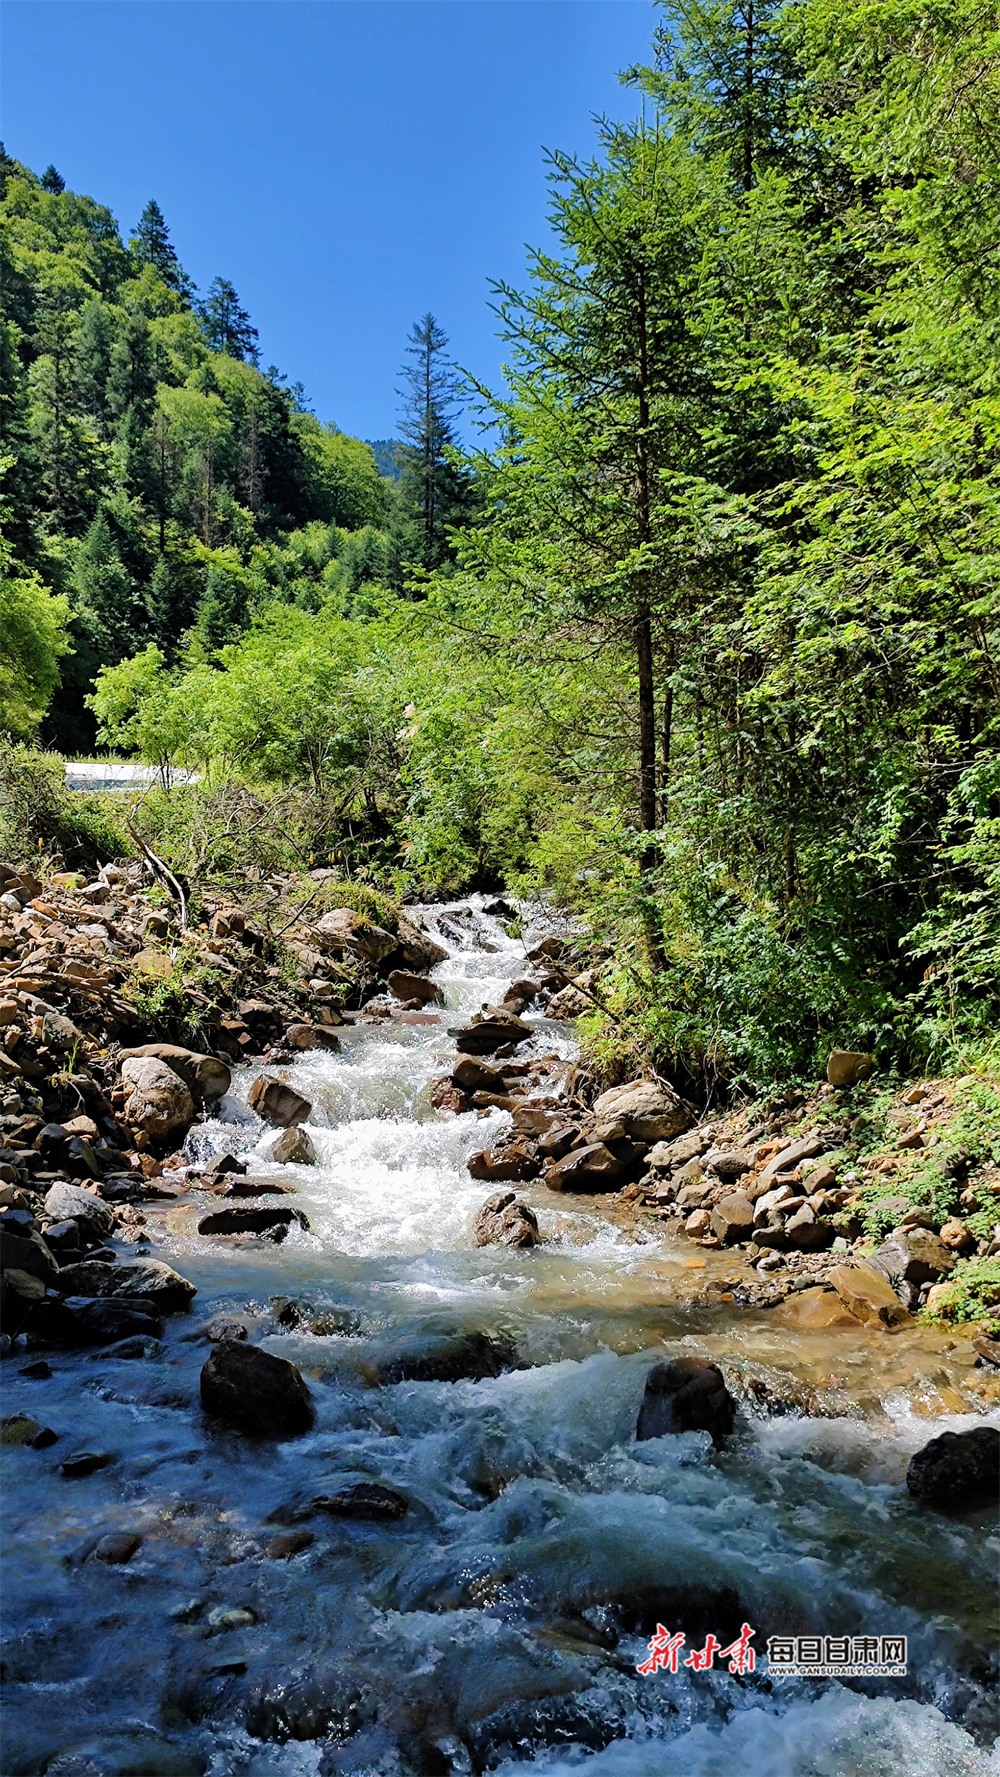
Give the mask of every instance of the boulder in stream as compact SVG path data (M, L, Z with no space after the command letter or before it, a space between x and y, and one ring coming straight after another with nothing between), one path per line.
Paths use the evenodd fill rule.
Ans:
M387 983L390 993L397 999L401 1001L419 1000L422 1004L443 1004L443 993L440 987L423 975L398 969L389 973Z
M431 1325L423 1331L399 1338L384 1349L370 1355L363 1361L363 1373L376 1384L389 1385L408 1380L440 1382L494 1378L516 1367L519 1357L513 1342L502 1334L476 1329L449 1328L439 1330Z
M482 1246L497 1244L508 1247L525 1248L539 1244L538 1220L530 1207L516 1198L515 1192L496 1192L484 1201L475 1218L474 1229L477 1245Z
M533 1033L532 1027L513 1014L493 1008L490 1013L467 1027L454 1029L448 1033L455 1037L457 1049L463 1054L477 1056L494 1053L508 1046L515 1046L528 1039Z
M253 1432L271 1436L287 1436L305 1432L312 1427L314 1416L311 1394L296 1365L257 1346L235 1341L224 1341L215 1347L201 1371L200 1386L202 1405L207 1413L220 1417Z
M636 1436L638 1441L694 1430L708 1430L716 1447L732 1432L735 1415L735 1403L717 1366L706 1361L692 1358L680 1358L654 1367L648 1375L637 1424Z
M312 1103L285 1083L262 1073L254 1080L248 1095L248 1103L263 1119L284 1128L308 1121L313 1109Z
M197 1104L207 1107L218 1103L229 1089L231 1081L231 1069L220 1058L166 1042L152 1042L122 1051L120 1061L148 1058L158 1060L171 1069L185 1084Z
M424 974L448 956L447 950L405 915L400 915L397 924L397 932L393 956L396 968L402 967L409 971Z
M114 1216L109 1204L80 1187L59 1180L51 1186L45 1197L44 1206L46 1215L56 1224L68 1219L83 1225L88 1237L103 1240L113 1236L116 1226Z
M276 1233L279 1229L283 1238L293 1221L308 1228L307 1219L301 1211L284 1206L233 1206L209 1213L198 1222L198 1233L204 1236L218 1236L243 1234Z
M315 1025L301 1022L289 1026L284 1035L284 1044L288 1049L306 1051L320 1048L329 1052L341 1052L341 1043L334 1030L324 1025Z
M990 1425L958 1433L946 1432L933 1439L914 1455L908 1467L906 1485L911 1495L938 1505L961 1505L979 1499L996 1499L1000 1491L1000 1431Z
M283 1130L274 1143L272 1150L272 1159L281 1164L298 1164L315 1165L317 1160L316 1149L307 1131L300 1125L291 1125Z
M536 1176L541 1172L541 1163L534 1143L523 1136L501 1148L480 1151L471 1155L467 1162L467 1169L473 1178L495 1182L527 1180Z
M167 1264L153 1259L141 1259L131 1262L110 1264L98 1259L90 1259L65 1268L59 1272L59 1289L71 1297L124 1298L143 1303L150 1314L167 1314L186 1310L197 1288Z
M121 1076L127 1094L123 1110L124 1119L127 1124L142 1131L152 1139L160 1139L190 1125L195 1115L195 1104L189 1089L179 1075L164 1062L153 1057L136 1056L122 1063Z

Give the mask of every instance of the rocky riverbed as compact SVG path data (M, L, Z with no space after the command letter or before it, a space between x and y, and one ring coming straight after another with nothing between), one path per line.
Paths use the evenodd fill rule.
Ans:
M927 1082L898 1107L899 1148L857 1164L842 1137L846 1086L831 1082L722 1117L701 1117L659 1081L629 1082L603 1095L578 1064L571 1022L591 988L545 925L512 940L510 909L483 901L408 911L393 931L355 909L323 905L323 874L303 892L262 881L249 905L218 904L192 933L172 895L125 871L42 881L8 869L3 888L3 1256L6 1771L73 1777L449 1772L512 1769L711 1772L734 1756L759 1773L811 1771L832 1744L844 1770L983 1773L996 1709L991 1664L999 1368L983 1327L927 1327L914 1316L975 1234L961 1213L934 1221L901 1196L876 1247L854 1223L863 1179L948 1130L949 1092ZM775 1681L764 1655L769 1636L907 1636L905 1675ZM756 1667L639 1671L660 1622L695 1647L755 1630ZM154 1018L182 962L185 988L209 1001L193 1042ZM981 1204L995 1187L988 1169L955 1180Z

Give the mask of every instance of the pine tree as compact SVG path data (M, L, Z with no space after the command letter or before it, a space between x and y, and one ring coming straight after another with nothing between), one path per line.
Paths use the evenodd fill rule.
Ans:
M152 199L147 203L129 244L138 265L152 264L168 286L176 291L183 301L190 302L195 287L192 281L182 269L170 239L164 216L157 202Z
M47 192L60 195L65 189L65 181L51 162L41 177L41 188Z
M242 361L257 364L259 357L257 329L252 326L249 314L241 305L234 287L228 280L216 277L211 284L206 302L197 305L206 342L211 349Z
M455 439L453 419L460 393L460 381L447 354L448 338L430 312L412 326L407 354L414 361L402 368L405 389L398 391L403 401L401 430L404 442L399 448L400 479L396 506L404 534L402 551L427 572L439 567L452 558L447 528L470 520L474 505L470 477L454 463Z

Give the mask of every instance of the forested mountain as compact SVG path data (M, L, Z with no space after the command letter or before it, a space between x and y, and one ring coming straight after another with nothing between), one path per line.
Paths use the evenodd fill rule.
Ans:
M61 691L44 722L43 737L66 748L92 744L95 729L84 701L98 671L154 643L169 663L205 656L246 629L259 607L277 601L315 612L332 598L345 608L368 576L400 589L409 567L441 567L451 553L438 534L425 550L423 516L429 468L422 462L396 486L382 477L370 448L317 419L274 367L261 371L257 331L230 281L216 277L203 301L180 264L159 205L150 200L127 244L107 208L69 191L51 166L40 179L5 154L0 162L3 290L3 450L14 458L5 477L6 534L19 562L65 599L71 613L60 667ZM429 471L447 520L450 500L461 500L466 478L447 464L434 438ZM437 423L432 401L429 420L412 390L408 409L413 436ZM30 727L40 711L29 696L15 729ZM42 672L43 701L53 679ZM35 587L32 610L43 610Z
M995 1029L1000 1007L1000 499L997 371L1000 72L996 6L872 0L696 0L664 11L650 63L628 76L644 121L603 127L593 162L551 158L553 248L533 256L525 289L496 288L509 372L504 392L479 391L485 448L462 466L447 425L454 387L432 316L411 337L427 405L411 379L395 494L367 448L321 425L275 374L258 370L252 324L221 281L199 307L152 206L126 248L106 210L5 163L5 408L10 528L23 609L49 585L73 607L60 711L105 662L92 704L105 742L201 766L211 783L311 789L311 844L410 884L538 883L615 938L590 1036L596 1054L649 1055L679 1078L761 1077L808 1065L831 1040L911 1061Z

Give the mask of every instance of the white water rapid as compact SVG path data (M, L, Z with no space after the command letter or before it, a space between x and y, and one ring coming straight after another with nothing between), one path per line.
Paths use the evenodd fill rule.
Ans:
M937 1432L983 1422L969 1415L923 1420L887 1395L882 1411L770 1417L742 1407L733 1439L718 1451L701 1432L635 1443L635 1422L650 1364L673 1354L709 1354L726 1370L778 1348L764 1312L691 1305L680 1288L691 1253L671 1232L642 1239L606 1220L595 1201L554 1196L537 1182L520 1189L537 1210L544 1245L526 1252L473 1246L470 1218L492 1187L470 1180L464 1162L507 1118L434 1112L427 1091L455 1052L447 1032L524 971L524 949L474 900L421 913L450 954L435 972L448 1002L439 1022L358 1023L338 1054L309 1053L282 1073L311 1100L318 1166L277 1166L269 1157L275 1135L244 1107L252 1070L237 1078L225 1118L196 1128L193 1151L253 1153L253 1172L293 1186L310 1225L279 1245L199 1237L194 1206L149 1210L151 1249L198 1285L192 1314L169 1319L160 1348L130 1360L97 1352L16 1353L4 1363L5 1414L28 1412L59 1435L51 1449L3 1449L6 1543L2 1777L422 1777L480 1771L612 1777L994 1777L996 1512L943 1514L911 1501L902 1483L909 1454ZM243 1314L255 1339L300 1365L317 1408L312 1432L277 1443L218 1430L200 1412L197 1380L210 1348L196 1330L219 1311ZM906 1678L769 1680L763 1655L768 1634L907 1636ZM711 1632L725 1645L747 1621L756 1631L757 1669L636 1673L658 1622L686 1635L682 1658ZM396 1355L463 1348L470 1334L489 1334L515 1367L481 1381L383 1380ZM363 1481L405 1498L406 1515L390 1523L298 1515L314 1498ZM93 1559L97 1539L126 1530L143 1539L127 1566ZM86 1479L63 1479L58 1462L81 1446L115 1458ZM539 1020L533 1052L571 1054L567 1027ZM269 1552L275 1538L304 1523L315 1539L292 1556ZM304 1322L282 1325L274 1298L295 1298ZM45 1380L19 1373L41 1355L53 1371Z

